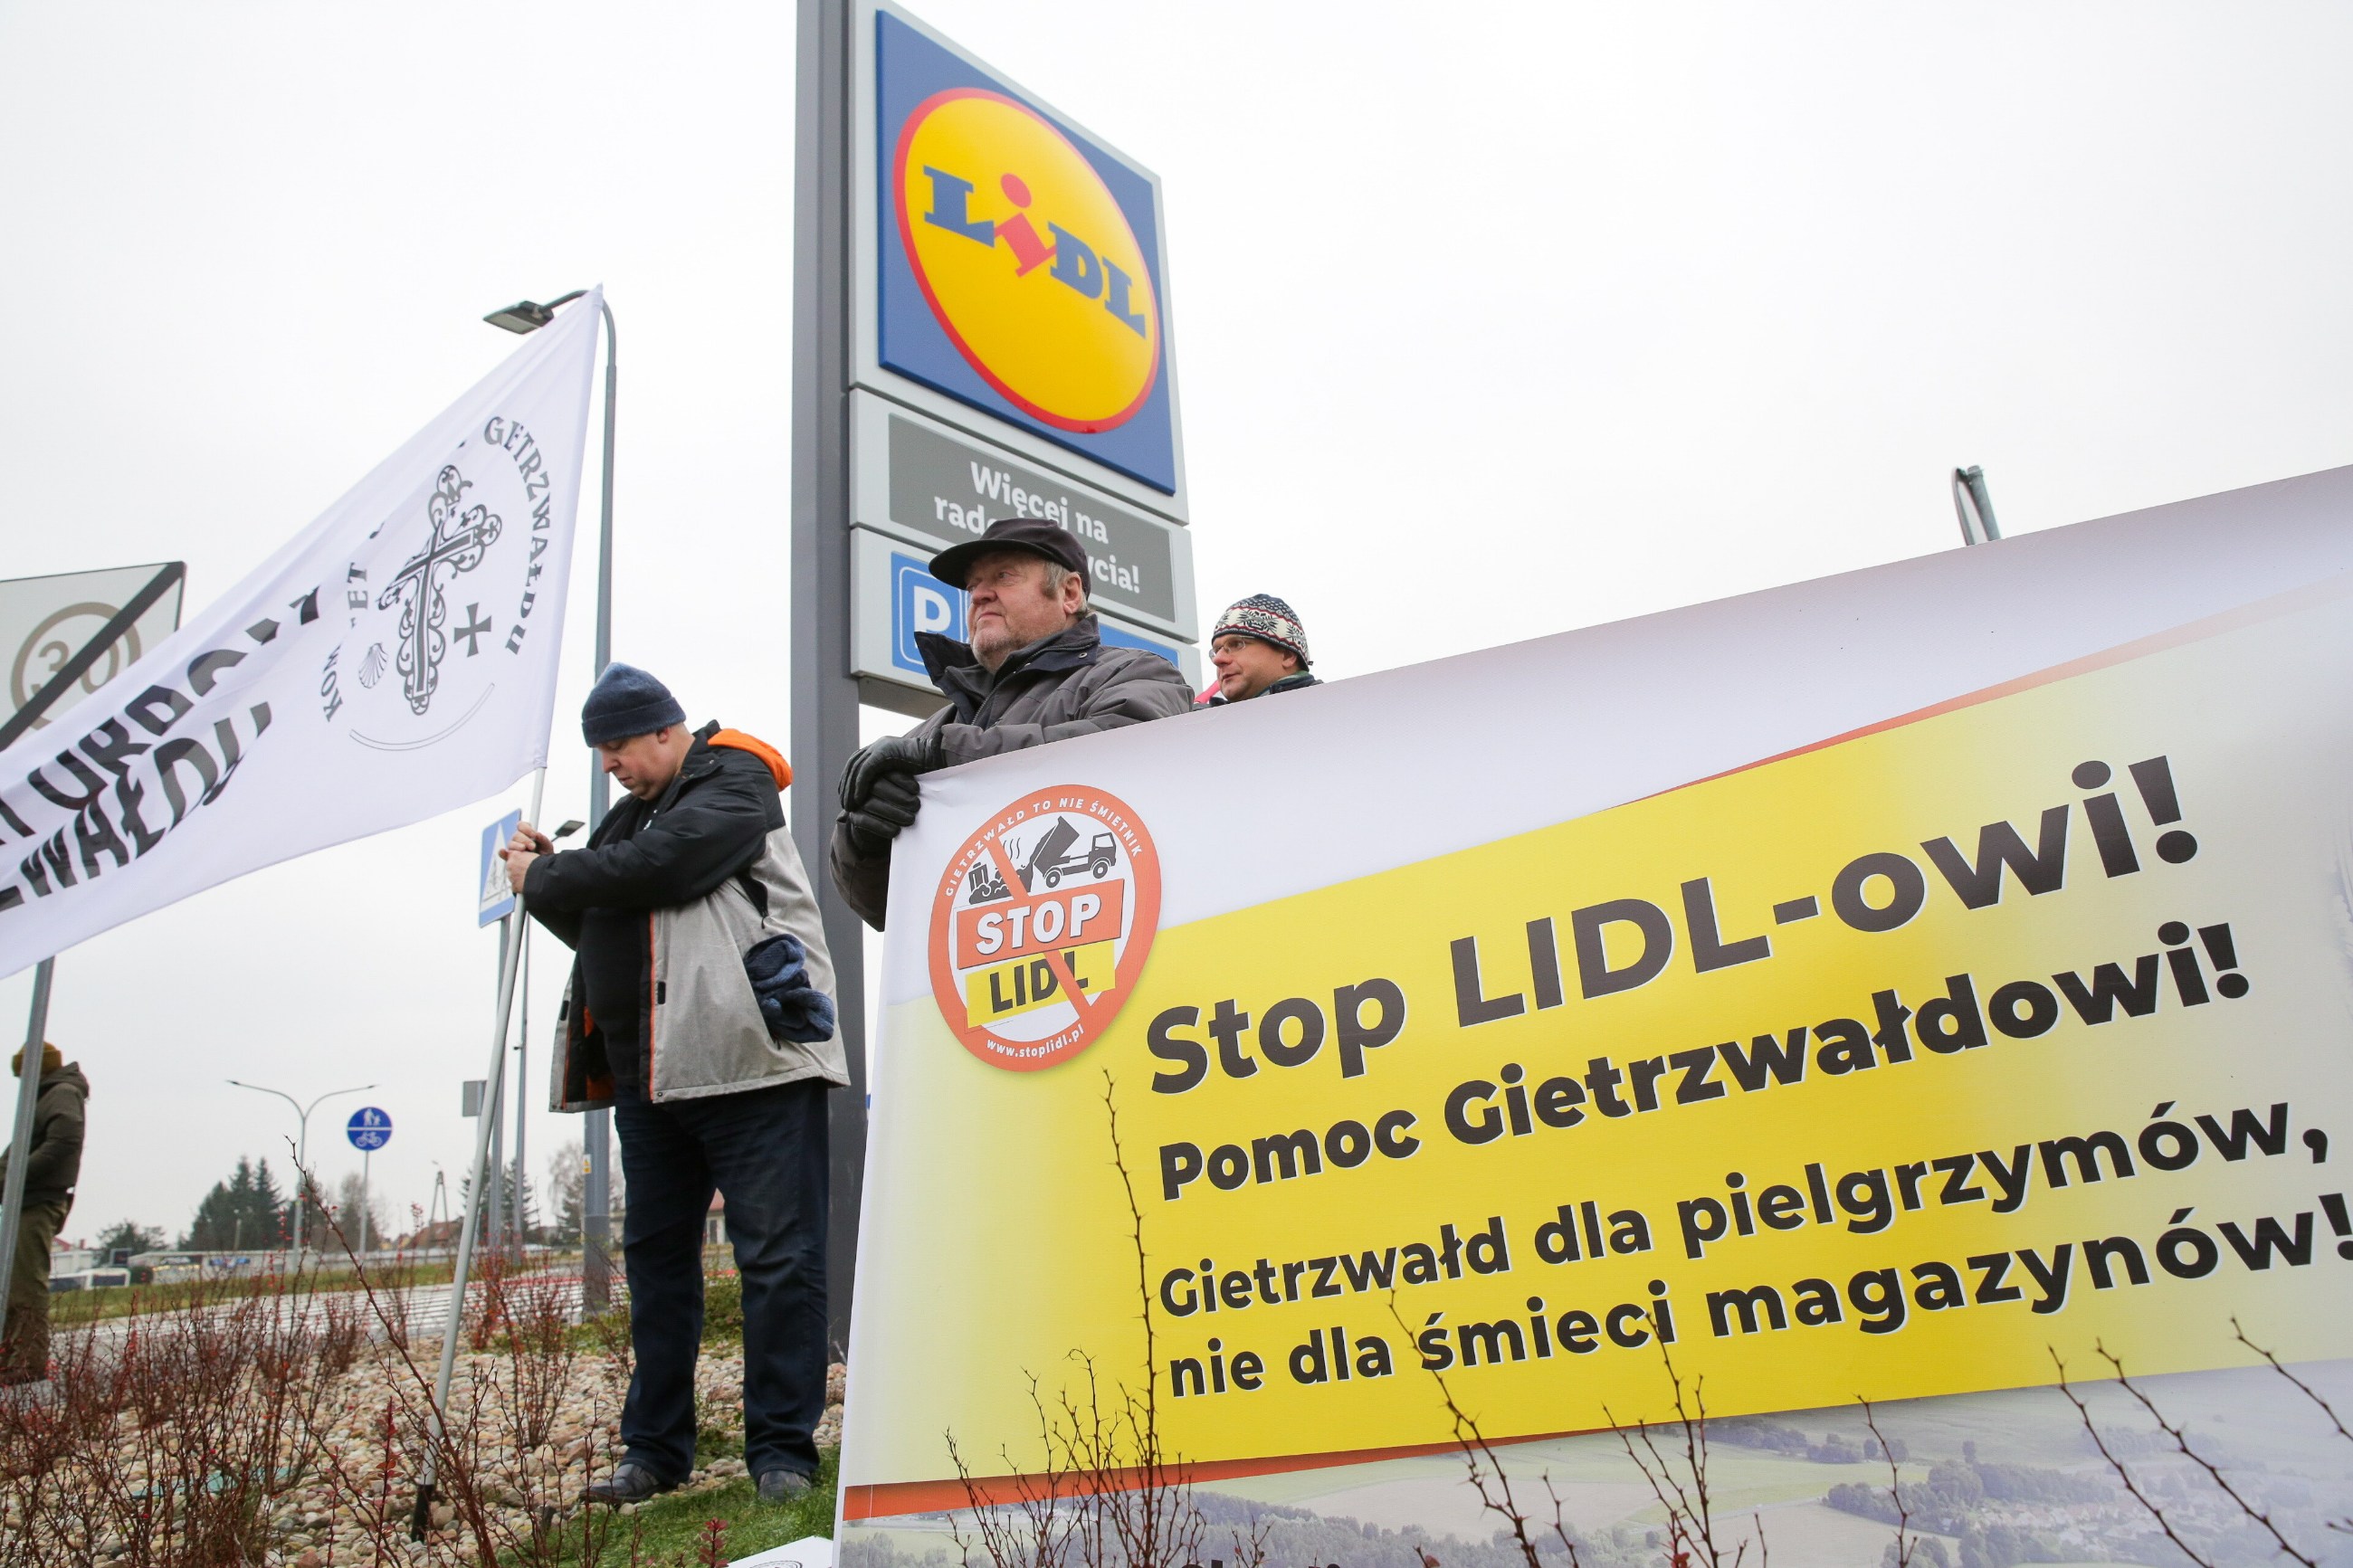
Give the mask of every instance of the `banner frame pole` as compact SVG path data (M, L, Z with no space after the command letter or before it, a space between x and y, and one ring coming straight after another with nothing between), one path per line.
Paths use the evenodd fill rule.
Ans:
M39 1093L40 1062L52 991L55 956L42 960L36 968L23 1065L32 1069L21 1072L5 1189L0 1189L0 1343L5 1343L6 1305L13 1280L15 1257L21 1228L24 1191Z
M428 1521L437 1482L438 1448L446 1435L444 1416L453 1374L466 1287L474 1249L474 1232L483 1211L486 1164L491 1131L497 1121L495 1097L504 1058L521 950L519 940L505 942L497 1015L495 1019L484 1114L478 1119L466 1215L459 1232L455 1265L432 1401L428 1410L428 1438L411 1520L411 1540L422 1540ZM534 773L529 818L535 824L542 808L546 768L543 763ZM512 912L504 919L516 931L527 913L519 893Z

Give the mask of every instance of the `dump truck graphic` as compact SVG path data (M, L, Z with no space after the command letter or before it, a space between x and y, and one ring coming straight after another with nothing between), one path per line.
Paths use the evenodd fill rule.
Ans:
M1115 839L1110 832L1095 832L1083 851L1075 853L1081 832L1065 817L1057 817L1031 849L1017 871L1025 891L1034 891L1040 879L1049 889L1057 887L1064 877L1082 870L1097 880L1106 876L1118 861ZM1009 890L991 860L983 860L968 873L969 905L1009 898ZM1019 844L1008 840L1007 847L1014 856L1021 853Z

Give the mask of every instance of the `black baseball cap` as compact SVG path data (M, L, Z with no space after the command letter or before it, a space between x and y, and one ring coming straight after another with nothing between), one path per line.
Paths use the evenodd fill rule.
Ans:
M1024 517L1008 517L990 523L981 537L949 548L934 557L928 569L935 578L952 588L964 589L974 561L984 554L1002 549L1031 552L1079 575L1092 586L1087 552L1073 534L1050 522Z

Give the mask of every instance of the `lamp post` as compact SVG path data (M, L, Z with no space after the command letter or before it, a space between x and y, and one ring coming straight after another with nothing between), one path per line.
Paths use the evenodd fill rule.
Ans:
M369 1090L378 1086L374 1083L330 1091L318 1097L307 1108L284 1091L232 1079L226 1080L233 1086L278 1096L285 1100L297 1110L300 1131L297 1152L297 1184L295 1222L296 1269L300 1272L307 1248L305 1192L310 1177L307 1157L307 1124L309 1115L327 1099Z
M609 1110L591 1110L584 1130L588 1168L583 1200L583 1310L599 1314L609 1305ZM614 472L617 363L617 329L612 310L599 297L607 342L600 523L595 644L595 675L600 677L610 661ZM545 304L525 300L485 315L484 321L519 334L533 331L552 321L556 308L583 296L586 290L575 290ZM601 823L609 806L608 778L591 755L590 823Z

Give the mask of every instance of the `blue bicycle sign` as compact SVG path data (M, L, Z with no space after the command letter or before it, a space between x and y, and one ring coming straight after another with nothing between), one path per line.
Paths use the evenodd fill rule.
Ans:
M393 1130L392 1121L387 1112L378 1108L365 1106L353 1113L347 1125L347 1137L354 1147L365 1152L383 1148L389 1142Z

